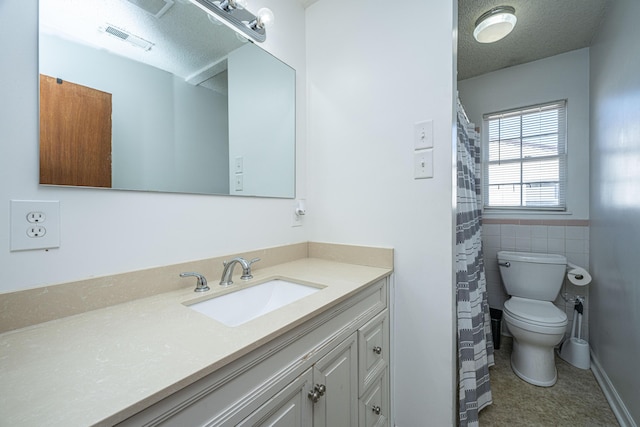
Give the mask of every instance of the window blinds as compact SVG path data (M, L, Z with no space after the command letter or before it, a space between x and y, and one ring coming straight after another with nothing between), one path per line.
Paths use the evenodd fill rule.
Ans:
M488 208L511 208L545 210L565 210L566 206L566 100L498 113L484 115L483 135L484 139L484 174L483 185L484 205Z

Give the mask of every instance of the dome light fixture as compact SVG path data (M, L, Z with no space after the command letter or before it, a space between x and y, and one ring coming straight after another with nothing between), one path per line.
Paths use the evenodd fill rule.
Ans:
M481 43L493 43L505 37L512 31L515 26L517 21L514 8L509 6L498 6L486 12L479 17L475 24L475 29L473 33L475 39Z

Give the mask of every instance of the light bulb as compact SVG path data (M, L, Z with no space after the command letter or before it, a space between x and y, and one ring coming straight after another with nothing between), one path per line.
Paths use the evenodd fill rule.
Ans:
M274 15L272 11L267 8L262 8L258 10L257 14L256 27L261 29L273 24L274 20Z
M230 0L230 2L234 8L241 9L243 9L247 7L247 0Z

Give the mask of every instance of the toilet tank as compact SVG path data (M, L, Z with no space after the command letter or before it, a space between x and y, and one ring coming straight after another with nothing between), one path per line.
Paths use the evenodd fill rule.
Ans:
M556 254L548 254L524 252L498 251L497 256L500 273L508 295L544 301L554 301L560 291L566 272L567 261L565 256Z

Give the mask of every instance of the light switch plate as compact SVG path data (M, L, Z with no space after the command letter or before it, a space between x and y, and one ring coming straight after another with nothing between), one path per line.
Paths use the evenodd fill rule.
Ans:
M243 191L243 174L235 174L235 191Z
M427 149L425 150L418 150L414 152L414 178L416 179L433 178L433 149Z
M420 150L429 148L433 148L433 120L427 120L421 122L415 123L414 128L414 150Z
M60 212L59 201L44 201L10 200L11 219L10 251L18 251L56 248L60 246Z

